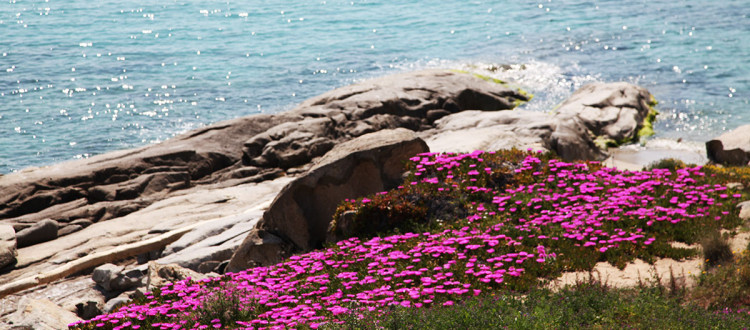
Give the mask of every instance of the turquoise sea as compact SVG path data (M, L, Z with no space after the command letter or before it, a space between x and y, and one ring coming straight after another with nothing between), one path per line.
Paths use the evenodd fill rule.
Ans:
M286 110L307 98L359 80L407 70L436 67L482 70L503 64L510 66L487 74L513 80L537 96L524 108L547 112L583 84L594 81L628 81L647 87L660 102L656 138L701 141L750 122L750 3L746 0L707 0L593 1L559 0L530 1L360 0L220 1L4 0L0 5L0 174L18 170L161 141L181 132L221 120L257 113L272 113Z

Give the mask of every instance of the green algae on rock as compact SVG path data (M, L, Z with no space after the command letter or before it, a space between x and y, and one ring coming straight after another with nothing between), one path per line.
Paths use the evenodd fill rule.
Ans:
M514 89L521 95L525 97L525 99L519 98L514 101L514 108L532 100L534 95L523 89L521 87L515 86L503 80L484 75L478 73L462 70L455 69L450 71L464 74L468 74L486 81L502 85L509 88Z

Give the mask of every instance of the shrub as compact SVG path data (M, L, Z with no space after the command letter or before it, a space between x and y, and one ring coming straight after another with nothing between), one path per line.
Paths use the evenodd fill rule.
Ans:
M679 169L682 169L688 167L684 162L678 159L672 158L666 158L653 162L646 167L646 170L661 169L667 169L673 172Z
M692 292L691 297L699 304L704 307L714 309L721 309L728 308L734 310L748 310L750 307L750 250L745 250L729 262L705 272L700 276L698 285Z
M703 256L708 269L721 264L726 264L732 261L733 255L731 248L726 239L724 239L718 231L713 231L701 240L701 244L703 252Z

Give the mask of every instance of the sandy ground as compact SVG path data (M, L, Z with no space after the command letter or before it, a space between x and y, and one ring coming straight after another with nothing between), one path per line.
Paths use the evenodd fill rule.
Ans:
M628 170L633 171L642 169L646 166L659 160L667 158L672 158L681 160L687 164L705 165L708 161L705 151L705 146L699 143L678 141L663 139L658 139L649 142L644 145L630 145L619 148L613 148L607 151L612 155L603 163L609 167L615 167L622 170Z
M658 260L652 265L638 259L621 270L605 262L597 263L592 272L568 272L550 283L549 288L558 289L568 285L595 280L613 287L621 288L660 283L665 286L669 286L673 283L680 287L691 287L695 285L697 278L703 271L703 260L699 257L679 261L667 258ZM729 240L730 246L735 254L743 251L750 242L750 232L741 232Z

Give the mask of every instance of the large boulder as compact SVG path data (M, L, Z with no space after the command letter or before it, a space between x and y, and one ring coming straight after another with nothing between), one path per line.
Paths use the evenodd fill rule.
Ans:
M279 261L293 252L300 252L322 247L328 227L336 208L340 202L347 198L355 198L392 188L401 183L404 162L416 154L428 151L426 144L411 131L404 129L397 129L368 134L337 146L329 152L307 173L289 184L284 188L264 214L257 227L248 236L233 256L226 271L239 271L258 264L271 264Z
M709 159L714 162L722 164L740 166L745 166L750 165L750 124L737 128L718 137L711 140L706 143L707 154Z
M528 98L521 92L470 74L443 70L428 70L387 76L336 89L305 101L289 112L306 119L299 121L290 121L276 126L246 141L243 150L243 160L246 165L257 166L277 166L285 169L310 162L313 158L323 155L336 144L366 134L386 129L405 128L416 131L431 128L431 124L442 116L466 110L481 110L490 111L511 109Z
M582 87L577 91L553 113L546 113L516 110L497 112L465 111L446 116L436 121L434 129L419 132L433 151L468 152L475 150L491 150L516 148L553 151L566 160L603 160L606 155L605 148L610 145L633 141L648 133L655 115L651 95L643 88L627 83L596 83Z
M574 118L582 124L600 145L617 145L638 140L639 138L653 134L652 125L656 112L653 108L656 104L650 93L644 88L626 82L606 83L599 82L585 85L577 90L555 110L555 119L560 120L566 118Z
M343 113L351 122L337 129L347 132L356 121L379 115L403 116L421 119L426 118L429 112L435 110L443 110L450 114L466 110L484 110L489 111L511 109L520 101L528 101L528 97L519 91L472 74L436 69L390 75L339 88L304 101L290 112L312 117L335 117ZM432 117L439 117L436 112ZM368 132L358 131L363 134Z

